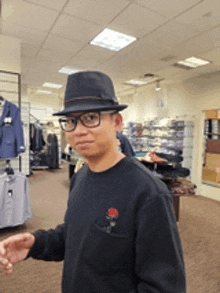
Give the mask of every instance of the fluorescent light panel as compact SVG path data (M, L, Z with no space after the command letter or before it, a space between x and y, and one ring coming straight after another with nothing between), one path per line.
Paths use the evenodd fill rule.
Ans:
M74 68L69 66L64 66L66 67L62 67L58 72L60 73L69 75L75 73L79 71L80 71L82 70L78 70Z
M43 87L46 87L50 88L59 89L63 87L63 85L57 84L46 82L43 84Z
M188 66L186 67L196 68L201 66L210 64L210 62L208 61L193 57L189 57L191 58L188 58L182 61L178 61L177 63L183 65Z
M52 91L41 90L37 90L36 93L39 94L52 94Z
M117 52L126 47L130 44L137 40L137 38L135 37L129 36L119 32L106 28L90 42L90 44L105 48Z
M126 81L125 83L128 84L135 85L139 86L148 84L148 81L137 80L133 79L133 80Z
M157 75L154 75L150 76L146 76L132 79L125 82L127 84L135 86L142 86L158 81L159 77Z

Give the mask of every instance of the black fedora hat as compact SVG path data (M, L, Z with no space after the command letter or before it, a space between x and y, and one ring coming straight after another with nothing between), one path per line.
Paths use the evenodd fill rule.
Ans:
M78 72L74 74L68 76L67 84L65 94L64 110L60 112L55 113L52 115L67 115L71 113L75 113L95 111L108 111L113 110L120 111L126 108L128 105L119 105L115 93L112 81L107 75L101 72L95 71L84 71L82 72Z

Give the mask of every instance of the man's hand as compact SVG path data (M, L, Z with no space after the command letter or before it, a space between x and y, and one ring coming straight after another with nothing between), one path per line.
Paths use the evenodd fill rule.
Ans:
M13 236L12 236L0 242L0 266L2 266L5 271L5 274L12 274L13 270L14 270L13 265L25 259L35 242L35 236L29 233L22 233L24 234L20 234Z

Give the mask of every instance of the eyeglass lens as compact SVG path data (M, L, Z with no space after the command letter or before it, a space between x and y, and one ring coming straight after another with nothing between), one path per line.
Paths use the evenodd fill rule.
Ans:
M66 131L72 131L76 128L78 120L80 120L80 121L84 126L89 128L96 127L100 124L100 114L98 113L85 113L77 117L72 117L60 119L60 123L63 130Z

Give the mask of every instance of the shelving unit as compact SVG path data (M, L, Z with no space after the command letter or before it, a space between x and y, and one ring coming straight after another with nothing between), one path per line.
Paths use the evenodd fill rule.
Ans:
M189 121L169 119L156 119L154 120L146 121L142 123L129 122L125 133L128 137L133 147L135 152L139 154L145 154L149 152L154 152L167 154L175 156L181 155L183 158L181 165L186 168L192 170L193 143L194 121Z

